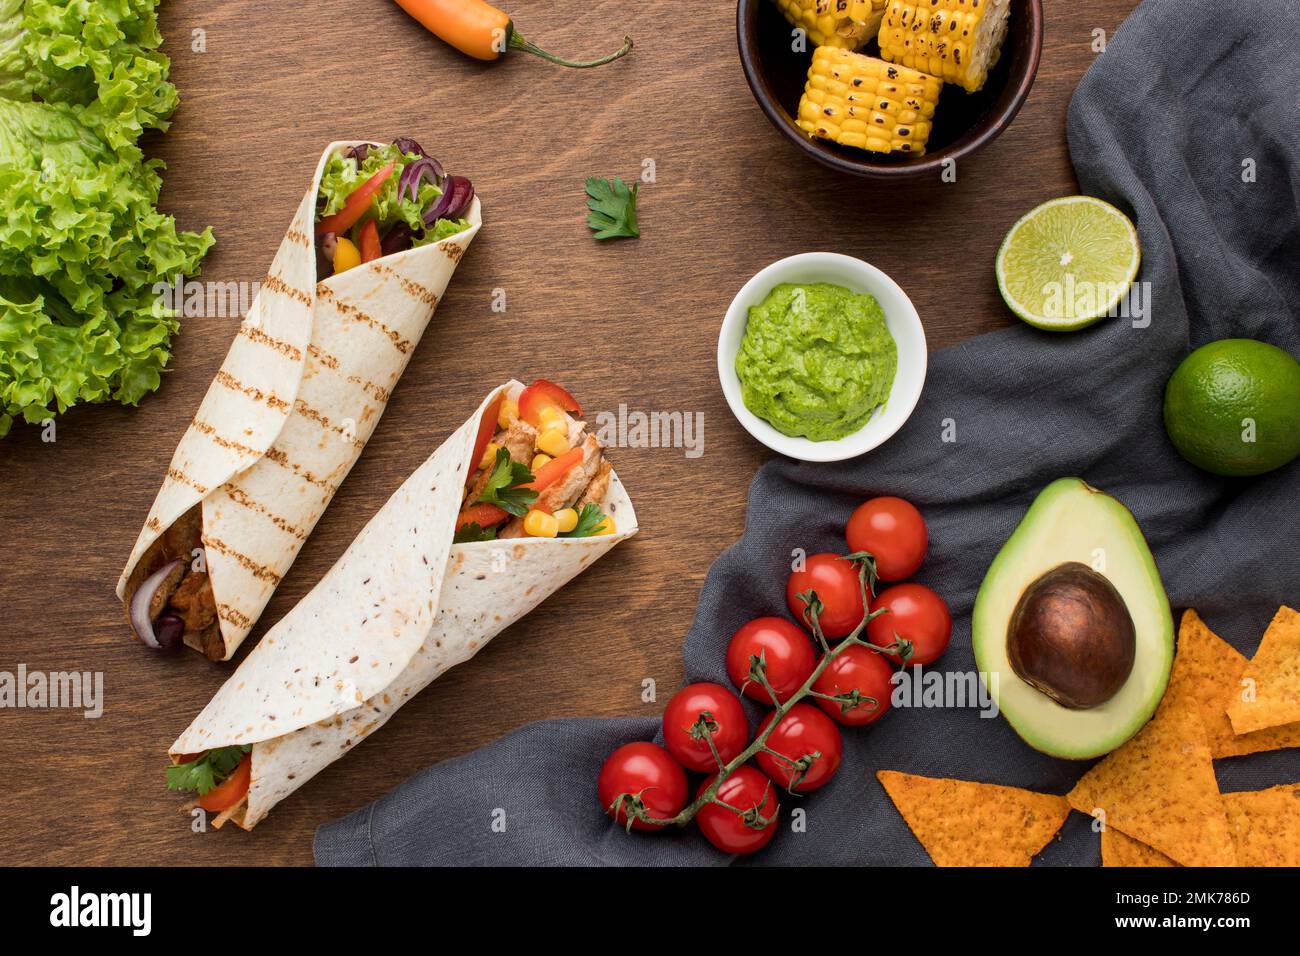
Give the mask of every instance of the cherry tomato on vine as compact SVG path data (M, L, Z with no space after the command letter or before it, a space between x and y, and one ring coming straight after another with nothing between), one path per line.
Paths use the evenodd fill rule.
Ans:
M855 644L844 649L830 662L811 688L816 692L830 696L850 695L856 690L859 698L875 698L876 704L862 701L845 712L842 703L824 698L814 698L825 713L840 724L847 726L865 726L880 718L889 707L893 686L890 681L894 671L885 655L860 645Z
M775 834L780 806L776 786L753 766L746 764L738 768L720 785L716 797L735 810L712 803L704 804L694 818L703 836L716 848L726 853L745 854L755 852L767 844ZM712 776L702 784L696 794L697 799L714 782Z
M802 570L791 572L786 589L787 603L791 613L800 622L804 621L805 602L797 596L810 590L815 591L823 606L818 618L823 632L828 639L840 639L852 632L861 622L865 614L857 564L833 553L818 553L806 558Z
M662 748L649 742L634 742L619 747L607 759L599 772L597 788L601 807L623 826L627 826L626 798L615 813L611 811L612 804L624 793L639 800L651 816L661 819L671 818L681 812L687 801L687 780L683 768ZM648 824L639 819L633 819L632 828L640 830L656 830L662 827Z
M779 721L766 742L767 749L789 759L783 760L771 753L760 751L755 758L759 766L780 787L802 793L817 789L830 781L839 767L842 756L842 737L836 724L821 710L801 701L795 704ZM771 711L761 723L758 732L760 736L772 722L777 712Z
M787 700L803 685L815 668L815 652L811 641L806 633L790 621L776 617L761 617L742 625L734 634L727 648L726 663L729 678L744 694L761 703L772 705L771 697L761 684L749 679L751 657L764 659L767 679L780 702Z
M858 507L851 516L846 527L846 538L850 552L868 552L874 557L877 578L889 582L904 580L916 572L923 562L928 544L928 534L925 522L917 508L909 502L897 497L885 496L870 499Z
M870 643L887 648L899 637L911 641L913 648L908 664L931 664L945 652L951 637L952 619L946 603L930 588L913 582L894 586L882 592L872 604L872 612L883 609L889 611L875 618L868 624L867 633ZM901 662L897 654L889 654L890 659Z
M740 699L728 689L718 684L703 682L688 685L676 693L668 703L663 716L664 745L671 755L688 770L710 773L719 769L707 738L693 734L702 713L708 712L708 730L720 758L725 764L745 750L749 737L749 725Z

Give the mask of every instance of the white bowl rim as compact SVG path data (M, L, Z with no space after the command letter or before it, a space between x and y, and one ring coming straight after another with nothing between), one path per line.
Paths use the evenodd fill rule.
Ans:
M924 328L917 310L903 289L885 272L863 260L842 253L815 251L796 254L774 261L751 277L739 290L728 307L719 332L717 355L718 373L722 390L733 415L751 436L775 452L803 461L820 463L840 461L858 457L880 446L897 432L910 417L921 397L928 366L928 352ZM858 430L836 441L819 441L784 434L745 406L734 364L750 305L761 301L778 283L788 281L827 281L873 295L880 303L898 350L898 367L887 402ZM771 278L775 273L796 270L799 266L818 273L837 273L841 278ZM900 373L905 361L913 363L918 374L905 376ZM728 349L728 340L734 333L736 346ZM912 342L905 355L904 341ZM880 295L893 300L887 305ZM899 337L904 328L910 333ZM903 383L914 381L913 388Z

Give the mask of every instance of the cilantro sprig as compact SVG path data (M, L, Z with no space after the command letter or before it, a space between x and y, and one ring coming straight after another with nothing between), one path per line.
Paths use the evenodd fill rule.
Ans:
M166 780L168 789L182 791L193 791L202 796L208 793L232 773L246 754L251 750L251 745L236 745L210 750L192 761L171 766L166 769Z
M594 535L597 529L605 519L605 515L599 506L594 503L588 503L583 506L578 515L577 523L571 531L561 533L558 537L575 538L580 538Z
M470 522L457 529L453 537L453 544L489 541L496 540L497 534L496 528L491 527L485 528L474 522Z
M627 185L619 176L610 181L598 177L589 177L586 183L589 213L587 223L598 240L620 237L639 237L636 206L639 184Z
M527 466L512 460L506 448L498 448L492 472L475 502L494 505L517 517L525 516L529 504L538 497L537 490L521 487L535 479Z

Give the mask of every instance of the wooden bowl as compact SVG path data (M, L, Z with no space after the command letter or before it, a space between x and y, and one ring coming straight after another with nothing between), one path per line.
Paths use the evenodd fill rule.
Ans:
M1012 0L1008 32L999 60L979 93L969 94L954 84L945 84L938 103L925 155L918 157L868 152L809 137L794 122L814 47L809 38L807 52L796 53L791 50L791 26L772 0L737 0L737 30L740 59L752 94L773 126L806 155L831 168L851 175L884 179L917 178L941 173L946 161L968 156L998 136L1011 122L1029 94L1039 65L1043 28L1042 0ZM878 57L879 49L874 39L861 52Z

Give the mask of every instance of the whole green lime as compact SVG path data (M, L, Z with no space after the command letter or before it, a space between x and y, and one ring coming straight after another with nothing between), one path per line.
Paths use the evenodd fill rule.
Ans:
M1279 468L1300 455L1300 364L1288 352L1269 344L1249 339L1225 339L1205 344L1186 357L1167 382L1164 401L1164 422L1169 437L1182 456L1204 470L1224 476L1253 476Z

